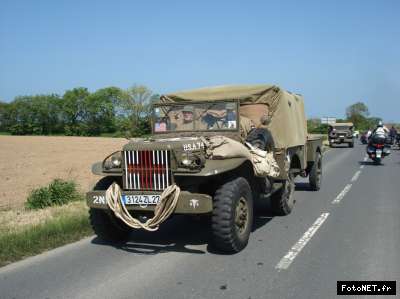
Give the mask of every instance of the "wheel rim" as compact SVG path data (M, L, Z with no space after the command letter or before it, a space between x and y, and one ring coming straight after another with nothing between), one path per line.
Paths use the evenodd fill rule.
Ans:
M237 231L240 235L244 234L247 229L248 226L249 212L247 201L244 197L241 197L238 202L236 209L235 222L235 226Z

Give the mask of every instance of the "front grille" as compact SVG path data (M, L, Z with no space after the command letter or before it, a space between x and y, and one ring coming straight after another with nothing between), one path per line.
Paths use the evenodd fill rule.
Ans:
M124 151L124 189L133 190L150 190L161 191L168 187L171 183L170 155L170 151L166 150L141 150L139 151Z

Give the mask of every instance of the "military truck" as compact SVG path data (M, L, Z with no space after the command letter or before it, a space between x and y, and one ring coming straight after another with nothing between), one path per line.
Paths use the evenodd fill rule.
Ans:
M354 148L354 141L353 130L354 126L353 123L349 122L350 123L338 123L332 124L328 126L328 134L329 146L332 147L337 144L340 144L347 143L350 148Z
M106 200L106 191L114 181L121 186L120 200L130 215L143 222L153 215L163 190L175 183L180 189L178 200L172 214L202 215L210 218L214 248L227 252L238 252L247 245L253 222L255 204L270 201L269 205L277 215L287 215L292 211L295 201L293 195L295 188L295 176L309 177L310 190L320 190L322 174L322 138L308 135L302 96L288 92L274 85L235 86L212 87L180 92L161 96L159 103L153 105L152 136L144 139L133 139L121 149L93 165L92 173L103 177L87 195L87 203L90 208L90 220L96 234L103 239L113 241L123 241L132 230L111 211ZM251 148L270 153L279 169L278 173L260 174L255 169L251 154ZM209 141L219 137L223 139L224 148L213 147Z

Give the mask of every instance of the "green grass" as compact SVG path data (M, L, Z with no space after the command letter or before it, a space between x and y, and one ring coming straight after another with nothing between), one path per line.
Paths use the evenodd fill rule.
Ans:
M18 232L4 232L0 234L0 266L2 266L43 252L81 239L92 234L93 233L89 223L87 211L86 210L77 214L71 215L64 215L47 221L41 224L30 227Z
M7 136L12 134L8 132L1 132L0 130L0 136L3 135L7 135Z
M77 191L77 187L75 182L71 181L66 181L58 179L54 179L47 187L42 187L32 190L27 200L26 205L27 209L42 209L47 207L66 204L70 202L79 200L83 199L82 195Z

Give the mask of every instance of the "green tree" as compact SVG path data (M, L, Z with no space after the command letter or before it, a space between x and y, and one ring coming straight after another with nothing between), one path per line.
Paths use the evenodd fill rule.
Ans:
M64 125L65 135L82 135L83 131L82 124L85 109L86 99L90 94L87 88L81 87L66 91L63 96L62 113L63 117L62 117Z
M139 136L151 133L150 122L150 112L151 102L155 100L155 95L153 95L151 90L144 86L140 85L135 85L130 88L124 92L124 95L121 99L121 110L119 122L122 130L127 131L133 136Z
M10 105L9 103L1 102L0 100L0 131L5 132L9 132L10 120Z
M328 129L328 125L326 124L322 124L320 119L314 118L312 118L307 120L307 127L308 133L317 134L327 134Z
M116 131L116 111L119 109L120 103L125 93L120 89L116 87L109 87L107 88L100 89L85 98L83 107L84 111L83 115L84 135L99 135L102 133L112 133Z
M358 102L354 104L353 104L348 107L347 106L346 112L347 120L353 123L356 129L365 129L368 125L368 121L367 119L369 115L369 110L367 106L362 102Z
M61 106L60 108L61 102L59 96L55 95L38 95L34 96L22 96L16 97L14 101L9 104L7 116L8 126L8 131L13 134L22 135L31 134L40 135L44 135L61 132L62 128L59 124L60 120Z

